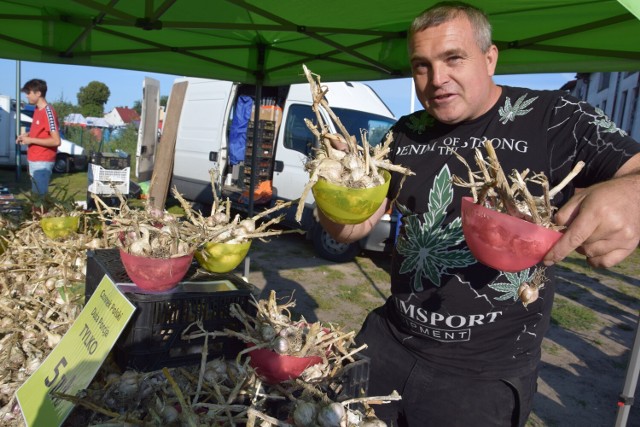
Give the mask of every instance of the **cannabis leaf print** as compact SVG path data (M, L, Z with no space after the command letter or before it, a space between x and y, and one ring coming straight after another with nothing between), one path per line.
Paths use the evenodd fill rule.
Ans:
M513 106L511 105L511 101L510 97L506 97L505 104L504 106L499 108L500 122L505 125L508 121L515 121L516 116L521 116L525 115L533 109L525 109L538 98L537 96L528 100L525 100L528 94L528 92L519 98Z
M535 269L532 272L530 268L516 273L511 273L503 272L503 274L507 280L507 282L496 282L489 284L489 287L503 294L495 298L498 301L503 301L511 299L516 302L519 297L518 290L523 282L531 282L534 275Z
M418 134L422 134L428 127L432 127L435 123L435 119L429 114L423 110L419 117L415 115L411 115L407 124L408 129Z
M618 128L616 124L610 120L608 116L600 109L596 108L595 110L598 115L598 117L594 119L591 123L603 129L607 133L614 133L618 132L622 136L626 136L627 134L623 129Z
M407 215L402 218L405 224L405 235L398 240L397 251L406 258L400 268L400 273L404 274L414 272L412 279L412 288L416 291L424 290L422 280L427 279L437 286L441 286L441 276L447 273L447 269L463 267L472 264L476 261L467 248L454 250L450 249L464 240L460 217L443 227L443 222L446 217L446 209L451 204L453 197L453 190L451 182L451 174L447 165L435 178L429 196L428 211L421 215Z

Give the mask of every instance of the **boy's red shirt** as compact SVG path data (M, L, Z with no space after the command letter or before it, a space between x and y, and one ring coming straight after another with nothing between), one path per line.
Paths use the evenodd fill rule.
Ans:
M59 133L59 129L57 115L53 107L47 105L41 109L36 108L33 115L33 118L29 133L29 137L41 139L48 138L54 130ZM28 147L27 156L28 161L33 161L52 162L56 160L57 147L45 147L31 143Z

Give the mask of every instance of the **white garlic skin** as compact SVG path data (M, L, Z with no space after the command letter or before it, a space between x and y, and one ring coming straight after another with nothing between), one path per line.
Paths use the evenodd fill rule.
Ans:
M317 415L317 407L314 403L310 402L303 401L299 401L296 405L293 414L293 419L295 426L300 427L312 427L315 423L315 419Z
M335 402L321 408L317 416L317 422L320 427L340 427L342 421L345 415L345 411L343 406L339 403Z
M537 286L531 286L528 282L523 282L520 286L518 290L518 294L520 299L525 307L529 304L535 302L539 296L539 291Z

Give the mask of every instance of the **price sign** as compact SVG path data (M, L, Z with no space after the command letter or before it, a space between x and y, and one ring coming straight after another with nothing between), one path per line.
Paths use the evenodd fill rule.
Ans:
M27 426L32 427L61 425L73 408L73 403L51 396L52 391L72 395L88 386L106 358L134 312L135 306L121 293L113 282L105 275L78 317L58 344L41 365L18 390L16 394Z

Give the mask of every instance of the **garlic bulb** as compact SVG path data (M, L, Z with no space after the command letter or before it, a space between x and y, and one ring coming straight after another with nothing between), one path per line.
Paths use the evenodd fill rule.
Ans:
M311 427L315 425L315 421L317 413L317 407L314 403L310 402L303 401L299 401L296 405L293 414L293 419L295 426L302 427Z
M525 307L529 304L534 302L538 299L539 295L539 291L537 286L533 286L526 282L523 282L520 286L518 290L518 294L520 299Z
M345 411L343 406L339 403L335 402L321 408L317 416L317 422L320 427L340 427L342 421L345 415Z

